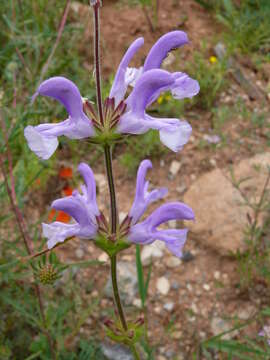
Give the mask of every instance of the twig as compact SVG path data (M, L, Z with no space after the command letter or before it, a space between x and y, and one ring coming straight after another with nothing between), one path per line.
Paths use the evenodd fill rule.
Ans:
M66 3L61 20L58 30L56 40L46 61L42 68L38 84L37 88L39 86L43 79L45 74L47 71L50 65L52 59L62 36L63 31L64 29L68 14L71 0L67 0Z
M154 32L155 30L150 17L147 10L146 6L142 5L142 9L144 14L149 27L151 32Z
M30 78L31 80L32 78L32 74L22 54L18 48L17 46L15 49L15 50L18 56L26 71Z

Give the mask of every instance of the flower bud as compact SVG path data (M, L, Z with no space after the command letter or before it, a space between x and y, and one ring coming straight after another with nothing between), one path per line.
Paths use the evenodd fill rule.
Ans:
M54 283L57 279L58 278L58 274L55 268L50 264L46 264L44 267L40 268L37 275L40 282L45 285L50 285Z

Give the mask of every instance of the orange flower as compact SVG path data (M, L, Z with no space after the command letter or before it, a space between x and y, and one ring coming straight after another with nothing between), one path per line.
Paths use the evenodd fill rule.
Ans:
M73 191L73 189L69 186L68 185L63 188L63 192L65 195L66 196L71 196Z
M59 177L62 178L66 179L71 178L72 178L73 175L72 168L68 167L62 167L59 172Z
M53 220L61 222L68 223L70 219L70 216L66 213L62 211L56 211L55 209L51 209L51 210L48 217L49 221L53 221Z

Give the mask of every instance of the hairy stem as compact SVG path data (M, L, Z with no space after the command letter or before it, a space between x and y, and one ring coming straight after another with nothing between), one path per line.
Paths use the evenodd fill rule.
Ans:
M94 37L95 41L94 42L95 50L94 48L95 68L96 88L96 92L98 109L98 113L100 122L103 126L104 123L103 116L102 102L101 83L101 79L100 58L100 38L99 19L99 15L100 1L98 0L94 6L93 5L94 13Z
M105 145L104 148L105 157L105 161L107 176L110 195L111 209L111 230L112 234L116 233L117 224L118 220L117 209L116 199L114 182L112 166L111 148L109 145Z
M135 360L140 360L140 357L136 349L135 345L131 345L130 348L132 350L134 357Z
M111 256L111 276L113 289L115 302L123 329L126 331L128 330L127 322L126 321L124 312L122 306L120 297L119 292L117 281L117 260L116 255L112 255L114 256Z

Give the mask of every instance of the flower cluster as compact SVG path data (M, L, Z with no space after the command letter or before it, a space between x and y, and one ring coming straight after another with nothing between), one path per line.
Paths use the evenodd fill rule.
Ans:
M187 35L180 31L173 31L161 37L151 49L142 67L138 69L128 67L132 58L144 42L143 38L136 39L128 49L119 66L108 98L103 103L103 117L98 115L90 102L82 98L76 84L63 77L54 77L42 82L32 100L38 95L47 96L56 99L65 106L69 116L65 121L55 124L43 124L36 126L27 126L24 133L30 149L43 159L49 159L58 146L58 137L62 135L72 139L90 138L97 143L111 141L126 134L142 134L151 129L159 130L160 139L167 147L176 152L182 149L183 145L187 143L192 130L190 125L185 121L171 118L155 118L146 113L146 108L159 98L160 94L169 91L174 98L181 99L194 96L199 92L199 84L187 75L180 72L173 73L160 69L162 62L170 51L188 43ZM92 239L97 242L101 237L115 241L121 241L125 243L150 244L156 240L164 241L170 252L179 257L182 255L182 250L187 234L188 229L159 229L159 226L171 220L194 220L194 215L192 209L181 202L169 202L160 206L144 219L140 220L150 204L164 197L167 193L167 188L162 188L148 191L149 182L145 180L147 171L153 166L149 160L143 160L138 168L135 199L127 216L121 224L117 224L116 232L112 234L105 216L99 211L96 199L96 185L93 172L87 164L82 163L78 166L78 170L83 178L85 184L81 186L81 191L74 190L71 195L54 201L51 206L54 210L65 212L73 219L72 223L67 224L57 221L50 224L42 224L44 237L48 239L47 244L49 249L66 240L75 236L84 239ZM127 90L129 86L134 87L127 97Z
M49 159L58 146L58 137L63 135L71 139L98 138L101 133L112 134L141 134L146 132L151 128L159 131L161 141L174 152L181 150L188 140L192 131L191 127L187 122L172 118L155 118L146 113L147 107L157 100L161 92L170 91L173 97L177 99L190 98L199 92L198 82L190 78L187 74L179 72L173 73L160 69L162 62L171 50L178 48L188 43L187 35L181 31L172 31L161 37L151 49L142 67L138 69L128 67L129 63L144 42L143 38L138 38L131 44L119 65L108 99L103 104L104 120L99 119L89 101L83 99L76 85L71 81L63 77L53 77L43 82L33 96L33 100L39 95L53 98L62 103L69 115L65 121L59 123L43 124L34 127L29 125L25 129L24 133L30 149L43 159ZM125 98L128 86L134 87L129 95Z
M181 250L185 242L187 234L187 229L157 229L160 225L171 220L194 220L194 215L192 209L186 205L180 202L171 202L160 206L149 216L141 222L139 221L150 204L164 197L167 193L167 188L162 188L148 191L149 182L144 180L148 169L152 168L152 163L148 160L143 160L139 167L137 175L137 181L135 198L127 217L117 230L117 237L125 237L129 243L150 244L156 240L164 241L168 249L176 256L181 257ZM78 168L84 179L85 185L81 186L82 195L78 191L74 191L72 195L54 201L51 205L53 209L64 211L74 219L74 224L67 224L57 221L50 224L42 224L43 228L43 234L48 240L47 244L49 249L71 237L76 236L83 239L94 239L105 231L108 237L110 229L99 226L103 222L104 216L98 209L96 198L96 185L93 172L87 164L81 163Z

